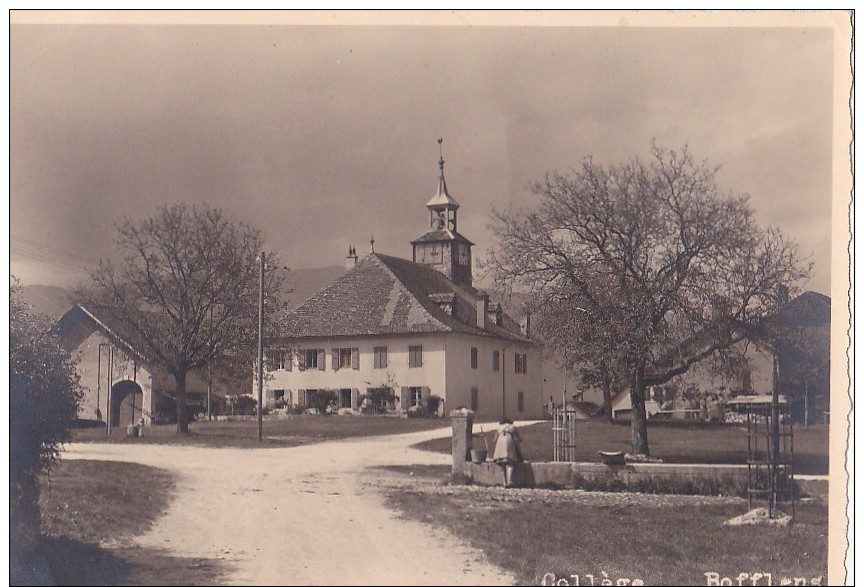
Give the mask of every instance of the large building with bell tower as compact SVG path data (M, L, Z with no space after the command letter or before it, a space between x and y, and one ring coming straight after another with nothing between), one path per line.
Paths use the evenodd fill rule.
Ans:
M349 247L347 270L281 320L283 332L267 341L265 399L271 406L309 406L324 393L332 394L332 411L356 414L379 409L368 402L386 388L393 395L387 411L409 414L435 404L433 396L440 397L439 414L463 406L472 409L483 421L508 417L534 419L543 416L542 355L538 345L531 339L527 321L518 322L505 313L500 303L491 302L487 294L473 287L471 242L458 232L457 215L460 205L448 192L439 138L438 185L434 196L426 203L429 224L426 233L411 242L412 256L407 259L374 251L359 260L354 247Z
M429 265L442 273L457 284L472 286L472 249L473 243L458 232L457 215L459 203L449 194L444 174L444 162L443 155L439 153L439 174L437 191L426 204L429 214L429 230L417 239L412 242L414 262ZM439 149L442 142L439 138Z

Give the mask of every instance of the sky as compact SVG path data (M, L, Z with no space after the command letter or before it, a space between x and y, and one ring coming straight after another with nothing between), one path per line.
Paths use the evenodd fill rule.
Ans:
M265 232L267 245L292 269L343 265L349 244L365 255L374 234L376 252L411 258L410 241L428 230L427 202L437 187L438 138L442 136L448 190L459 203L459 231L475 243L475 257L483 258L494 239L488 228L490 212L536 205L529 185L551 171L567 171L588 156L609 165L648 155L652 139L672 149L687 145L696 158L721 166L716 179L723 190L748 193L759 221L792 236L815 265L807 288L830 295L833 30L826 28L643 27L249 26L14 25L10 29L10 270L25 284L71 285L86 278L85 267L112 255L117 222L150 216L161 203L207 203Z

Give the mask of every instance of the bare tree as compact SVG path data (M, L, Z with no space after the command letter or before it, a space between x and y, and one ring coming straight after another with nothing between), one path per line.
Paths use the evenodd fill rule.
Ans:
M153 216L139 222L126 219L118 226L116 244L122 256L121 262L102 261L91 274L96 293L89 296L91 301L111 307L124 322L124 327L134 335L148 360L168 371L176 382L177 434L188 433L186 380L189 373L219 361L236 366L238 361L251 367L257 335L261 234L247 224L231 221L220 209L176 205L159 207ZM269 252L265 283L268 325L281 313L281 278L275 268L274 258Z
M779 287L792 287L809 275L810 267L801 262L796 246L777 230L758 226L746 196L721 192L715 184L716 169L695 161L686 148L672 152L654 144L650 163L638 160L604 167L589 158L568 174L551 173L532 187L541 200L536 210L492 214L492 229L498 240L488 260L498 282L505 287L524 288L537 294L537 310L554 318L545 323L561 325L546 332L567 344L570 360L584 362L627 374L632 405L632 449L635 454L649 455L645 401L646 387L665 383L716 352L756 335L764 319L777 311L776 294Z

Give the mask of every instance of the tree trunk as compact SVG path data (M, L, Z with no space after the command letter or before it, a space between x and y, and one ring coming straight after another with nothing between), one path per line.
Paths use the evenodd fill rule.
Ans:
M183 371L174 374L176 385L176 417L177 415L176 432L177 435L185 435L189 432L188 428L186 382L186 377L187 373Z
M649 451L647 425L647 417L645 409L645 394L644 365L636 367L630 391L631 404L632 408L631 413L631 428L632 432L631 445L631 452L635 455L640 455L649 456Z
M613 419L612 406L611 379L607 377L604 377L601 382L603 397L604 410L607 419L610 424L615 420Z

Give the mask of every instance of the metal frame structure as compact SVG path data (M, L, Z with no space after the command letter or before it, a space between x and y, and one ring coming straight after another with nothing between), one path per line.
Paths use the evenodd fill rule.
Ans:
M748 509L753 509L754 500L767 499L770 517L775 517L779 512L779 502L790 503L791 513L794 519L796 493L794 479L794 442L793 427L788 403L775 397L771 403L757 403L743 406L747 419L748 455Z
M577 435L576 431L577 411L574 407L566 405L553 408L553 461L576 462Z

